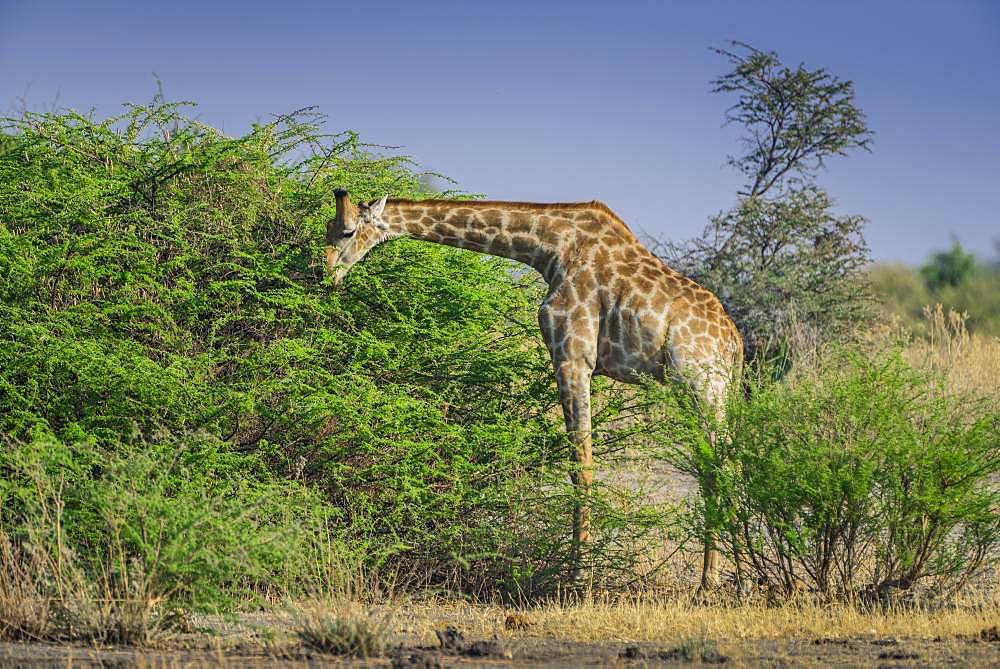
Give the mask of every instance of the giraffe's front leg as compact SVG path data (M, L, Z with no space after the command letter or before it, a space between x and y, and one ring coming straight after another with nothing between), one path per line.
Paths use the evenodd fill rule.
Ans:
M590 389L593 367L584 360L562 360L554 362L556 379L568 434L572 444L575 464L572 480L578 495L574 516L574 560L578 561L580 548L591 542L591 518L589 497L593 478ZM579 568L575 564L574 571Z

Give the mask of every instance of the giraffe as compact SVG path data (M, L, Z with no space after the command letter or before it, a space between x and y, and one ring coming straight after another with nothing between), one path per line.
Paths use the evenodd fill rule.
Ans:
M405 236L509 258L537 269L549 286L538 312L538 323L551 358L575 465L572 477L580 498L573 519L574 552L591 541L591 516L587 499L593 480L590 382L593 375L604 375L633 385L649 377L662 381L670 374L683 374L702 401L721 419L726 391L742 368L744 342L716 295L670 268L641 244L623 221L601 202L539 204L526 202L381 199L373 203L353 202L346 190L337 189L335 218L327 222L325 255L327 268L337 286L353 265L378 243ZM706 531L700 588L705 591L718 583L718 558L713 535Z

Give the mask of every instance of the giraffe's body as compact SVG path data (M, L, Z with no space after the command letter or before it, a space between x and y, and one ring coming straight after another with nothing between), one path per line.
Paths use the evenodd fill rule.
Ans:
M399 200L355 207L345 192L338 191L337 218L327 226L327 263L337 282L370 248L384 240L405 236L506 257L528 264L541 273L550 288L538 312L539 325L552 359L568 432L580 467L573 481L586 492L592 481L590 378L596 373L632 384L649 377L661 380L673 372L683 375L719 416L726 391L742 365L742 342L739 332L714 294L666 266L640 243L624 223L602 203L544 204L509 202L428 200L422 201ZM582 543L590 540L589 510L585 504L578 510L574 525L575 540ZM709 536L702 583L714 578L715 560Z

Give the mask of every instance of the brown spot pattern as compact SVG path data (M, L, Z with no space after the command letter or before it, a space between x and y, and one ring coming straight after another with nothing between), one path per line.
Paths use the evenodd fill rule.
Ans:
M727 387L741 370L743 345L738 331L714 294L666 266L640 243L625 224L607 206L599 202L545 204L501 201L396 200L388 202L383 218L389 229L370 245L383 239L405 235L512 258L538 269L549 285L549 292L538 312L538 322L553 363L567 426L581 469L573 476L578 485L586 487L592 478L589 379L599 373L627 382L681 373L719 414ZM581 504L575 520L576 540L585 542L589 536L589 510ZM338 200L338 225L343 225L340 212L349 217L357 212Z

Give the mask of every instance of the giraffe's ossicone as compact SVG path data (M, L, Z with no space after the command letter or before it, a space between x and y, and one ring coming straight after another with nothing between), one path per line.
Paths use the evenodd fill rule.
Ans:
M715 294L671 269L645 247L610 209L600 202L543 204L518 202L430 200L381 200L369 204L353 203L345 190L336 191L336 217L327 224L326 262L336 284L375 244L405 236L509 258L534 267L550 287L538 313L539 326L552 359L567 429L578 465L574 478L584 500L593 480L590 381L595 373L633 384L650 377L661 380L669 374L680 374L721 419L727 390L742 370L743 344L738 330ZM591 541L589 505L581 503L574 517L574 538L577 546ZM711 535L706 540L702 587L709 585L716 579L717 561Z

